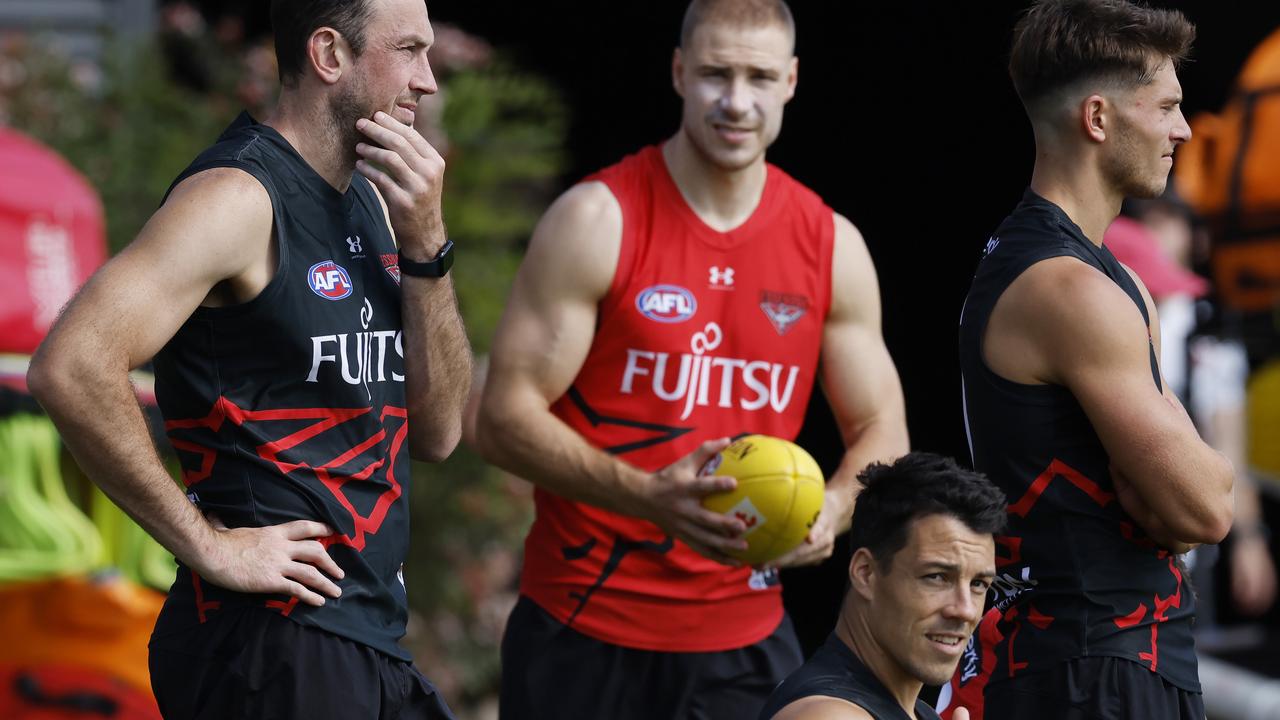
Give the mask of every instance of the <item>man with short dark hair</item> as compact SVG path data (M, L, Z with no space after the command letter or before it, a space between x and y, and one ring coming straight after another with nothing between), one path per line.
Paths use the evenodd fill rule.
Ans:
M775 691L760 716L761 720L844 719L904 720L937 718L933 710L917 697L923 684L940 685L951 676L983 611L985 598L995 574L993 533L1001 531L1005 523L1005 497L982 475L961 469L951 459L917 451L888 465L869 466L859 477L865 488L857 496L850 536L853 553L849 568L850 582L838 623L825 645Z
M741 432L795 438L816 380L821 379L847 446L843 461L830 480L823 510L804 543L774 565L816 564L828 556L849 515L857 471L873 460L893 458L908 450L901 386L882 339L877 277L862 237L850 222L765 159L797 83L794 26L782 0L696 0L688 8L681 45L672 56L671 81L683 101L681 126L669 141L643 149L570 189L548 210L534 233L496 336L476 434L486 459L536 484L537 516L526 542L519 600L503 636L502 718L738 718L754 716L773 687L802 661L798 640L783 609L777 567L745 568L728 554L745 546L745 520L703 508L703 496L733 487L734 479L696 474L705 461ZM744 505L737 514L757 524L762 518Z
M989 241L963 310L959 339L966 419L974 465L1009 496L1009 530L998 539L1000 575L993 598L1000 618L989 637L998 638L985 693L985 718L1204 718L1191 629L1195 602L1177 553L1225 537L1232 519L1232 467L1202 440L1158 369L1160 338L1154 305L1139 279L1103 246L1103 235L1127 196L1154 197L1164 189L1176 146L1189 138L1175 67L1188 53L1195 29L1178 13L1115 0L1043 0L1033 5L1015 28L1009 71L1034 129L1036 156L1030 189Z
M447 271L452 257L439 210L444 161L412 127L418 99L437 90L426 55L434 38L423 0L275 0L272 9L283 86L277 108L260 124L244 114L174 182L164 202L134 242L99 271L64 313L33 361L29 386L57 424L73 454L97 484L179 559L179 571L150 642L152 682L166 718L446 718L450 711L401 646L408 608L400 572L408 547L409 456L439 462L456 446L470 375L470 352ZM155 356L157 398L189 492L177 488L156 455L127 379L127 371Z

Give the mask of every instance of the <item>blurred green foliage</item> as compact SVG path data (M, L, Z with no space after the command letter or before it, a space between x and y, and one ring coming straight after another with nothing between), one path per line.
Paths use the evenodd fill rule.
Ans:
M43 141L66 157L100 192L106 209L109 246L114 253L131 241L158 205L173 178L218 135L246 102L258 114L271 99L244 91L263 85L263 47L219 45L206 32L195 38L188 32L177 46L211 69L208 88L193 90L170 77L173 43L157 41L130 45L110 41L101 64L75 64L38 41L9 38L0 49L0 120ZM446 154L445 219L460 256L453 276L473 346L481 353L487 349L529 233L553 194L563 165L567 112L549 83L520 70L465 33L446 26L436 28L440 57L431 52L442 92L430 101L437 124L428 136ZM488 466L464 446L443 465L416 465L411 499L413 531L405 577L414 617L407 643L425 671L460 708L492 695L497 685L500 630L514 599L520 543L533 517L528 486ZM449 39L466 49L449 58Z
M25 82L4 96L6 123L36 138L53 148L85 175L101 195L106 211L109 249L114 253L128 243L152 214L175 176L232 120L236 109L230 98L200 95L170 81L156 44L130 46L109 42L101 66L75 64L37 42L17 42L4 53L5 61L24 65Z

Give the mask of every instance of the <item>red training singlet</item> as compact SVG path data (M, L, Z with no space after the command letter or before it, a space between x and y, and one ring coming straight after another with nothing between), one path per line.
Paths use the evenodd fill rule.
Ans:
M833 214L820 198L771 164L759 206L744 224L725 234L709 228L687 204L667 169L660 148L653 145L586 179L605 183L621 206L624 227L614 282L601 302L593 345L570 390L553 404L552 411L591 443L646 471L655 471L689 454L706 440L746 433L763 433L793 440L802 424L818 364L823 327L830 303ZM701 556L647 522L536 490L537 517L526 542L521 592L562 622L594 638L617 645L657 651L721 651L757 643L775 630L783 615L777 573L729 568Z

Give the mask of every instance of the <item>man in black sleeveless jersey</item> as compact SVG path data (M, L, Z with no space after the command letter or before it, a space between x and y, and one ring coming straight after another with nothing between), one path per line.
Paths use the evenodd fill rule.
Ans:
M939 716L918 697L923 683L937 685L946 682L957 665L969 637L981 617L986 594L995 575L993 534L1005 527L1005 497L984 476L958 468L953 460L928 453L912 453L889 465L873 464L858 477L866 487L858 494L851 525L851 543L854 550L849 569L850 584L837 626L822 648L773 692L759 720L795 720L821 718L832 720L929 720ZM952 720L968 720L963 711Z
M1101 243L1125 196L1155 197L1164 189L1175 148L1191 135L1180 109L1181 89L1174 70L1194 39L1194 28L1177 12L1141 7L1122 0L1046 0L1035 3L1014 29L1010 74L1035 130L1036 161L1029 191L988 242L962 314L960 341L966 420L975 467L989 476L1009 497L1009 531L997 540L996 645L985 690L985 718L1204 718L1193 639L1194 596L1177 555L1194 545L1222 540L1233 518L1232 467L1203 441L1158 371L1159 329L1153 303L1137 278Z
M409 456L439 462L456 446L470 377L470 353L448 274L452 252L441 219L442 158L412 127L418 99L437 90L426 54L434 38L423 0L274 0L271 11L282 84L278 107L260 124L244 114L176 180L164 202L134 242L98 272L64 313L33 361L29 382L81 465L107 493L179 559L179 571L150 643L153 686L165 717L306 718L451 717L446 706L399 645L408 612L401 570L408 544ZM186 495L174 485L151 446L126 373L153 357L165 428L182 464Z

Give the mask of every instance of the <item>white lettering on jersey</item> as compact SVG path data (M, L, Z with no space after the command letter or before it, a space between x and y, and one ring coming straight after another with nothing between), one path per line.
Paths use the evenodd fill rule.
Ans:
M713 402L720 408L738 407L750 411L759 411L767 405L777 413L785 412L790 403L800 368L766 361L713 356L705 354L718 348L723 342L723 331L717 323L711 322L690 338L691 353L680 353L678 370L674 369L670 353L629 349L619 389L621 394L636 394L636 378L649 377L653 395L666 402L684 402L681 420L687 419L695 407L707 407ZM676 377L668 379L668 371Z
M394 340L392 347L403 365L403 345L401 332L394 330L368 330L373 318L373 307L366 298L358 317L363 329L358 332L312 336L312 353L310 369L306 378L307 382L318 382L321 371L328 364L336 365L339 377L348 385L367 385L372 382L404 382L404 376L392 369L388 378L387 366L388 340Z

